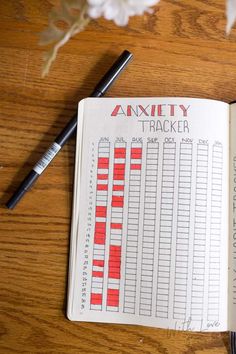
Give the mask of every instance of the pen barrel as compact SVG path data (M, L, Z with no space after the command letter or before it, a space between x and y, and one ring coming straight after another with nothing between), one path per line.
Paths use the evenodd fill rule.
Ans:
M62 147L63 147L68 140L75 134L77 125L77 114L75 114L69 122L62 131L57 137L54 141Z
M230 353L232 354L236 354L236 332L230 332Z
M36 181L38 178L44 171L55 157L59 151L60 151L61 147L57 142L53 142L55 143L52 143L48 150L45 152L41 158L36 164L20 185L17 190L14 194L6 204L7 208L12 209L14 208L24 195ZM77 120L76 117L75 115L75 120Z
M7 208L12 209L15 207L15 206L21 199L24 195L32 186L35 183L39 176L33 169L25 178L18 188L14 194L9 200L6 204Z
M115 80L120 74L126 66L133 56L128 50L124 50L122 53L102 78L96 86L90 96L91 97L99 97L103 96Z
M62 131L57 137L52 145L38 162L30 173L26 177L20 185L17 190L9 200L6 204L7 208L13 209L20 200L35 182L39 176L45 169L60 150L69 139L76 131L77 121L77 114L73 116L73 117ZM126 66L132 57L132 55L129 51L125 50L115 62L112 66L99 82L89 97L99 97L103 96L108 89L115 80Z
M126 50L119 56L119 57L98 83L93 91L90 95L90 97L102 97L121 72L132 58L133 54ZM77 115L76 113L55 140L56 143L63 147L68 140L75 134L77 125Z

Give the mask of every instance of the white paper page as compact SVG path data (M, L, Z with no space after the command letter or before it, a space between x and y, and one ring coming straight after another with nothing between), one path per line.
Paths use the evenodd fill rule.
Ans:
M232 104L230 107L230 157L229 159L230 163L229 167L230 171L230 188L229 192L230 196L230 205L229 210L230 214L229 227L229 311L229 329L232 331L236 331L236 104Z
M72 247L74 256L70 270L71 279L69 292L68 317L73 320L136 324L183 330L219 331L227 330L228 262L228 122L229 109L228 105L218 101L183 98L127 98L123 99L87 99L82 103L85 120L79 115L77 146L77 172L75 186L74 214L72 228Z

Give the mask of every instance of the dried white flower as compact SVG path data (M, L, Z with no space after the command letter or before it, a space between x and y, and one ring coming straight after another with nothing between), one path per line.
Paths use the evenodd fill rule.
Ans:
M227 34L229 34L235 22L236 18L236 0L227 0L226 7L227 24L226 29Z
M123 26L127 25L130 16L141 15L145 12L152 12L150 7L156 5L160 0L60 0L60 7L51 11L49 18L49 26L45 31L41 33L40 44L45 45L51 44L52 45L48 52L44 56L44 64L42 73L43 77L47 74L52 63L55 59L58 51L71 37L77 33L82 31L88 23L91 18L97 19L95 18L103 17L108 20L112 20L119 26ZM227 19L226 32L229 34L236 20L236 0L226 0L226 13ZM58 24L59 22L63 22L66 28L61 28Z
M88 0L89 7L88 8L88 13L91 18L98 18L102 16L108 20L113 20L117 26L123 26L127 25L130 16L138 15L142 15L146 11L150 12L150 6L157 4L160 0Z
M40 42L39 44L44 45L52 44L52 46L44 56L44 64L42 72L42 76L45 76L48 72L52 63L55 59L58 51L73 35L83 30L91 18L97 18L103 16L109 20L113 20L117 25L122 26L127 24L130 16L139 15L143 14L146 11L151 12L150 6L152 6L159 2L159 0L60 0L60 8L54 8L50 14L49 19L49 26L45 31L41 33ZM58 22L62 22L66 25L66 29L62 29L58 26Z
M88 8L87 0L61 0L60 7L53 9L49 16L49 25L47 29L41 33L39 45L45 45L52 44L51 49L45 53L44 58L44 63L42 71L42 77L48 74L50 67L52 63L55 59L57 55L59 48L63 46L72 36L82 31L89 21L90 19L87 14L87 6ZM64 23L66 28L63 30L58 27L58 20Z

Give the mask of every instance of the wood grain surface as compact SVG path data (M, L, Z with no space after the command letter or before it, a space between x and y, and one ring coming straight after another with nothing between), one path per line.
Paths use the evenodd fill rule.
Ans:
M227 39L225 32L224 0L162 0L152 15L132 18L127 28L119 28L109 22L102 20L91 22L86 31L73 38L61 51L48 77L42 80L40 75L43 49L38 46L38 33L45 28L52 3L46 0L0 0L0 199L0 265L1 271L0 290L0 353L126 353L191 354L220 354L228 352L228 334L185 333L135 326L83 323L74 323L67 320L65 316L69 242L75 144L73 138L66 146L33 188L14 211L7 211L4 204L24 177L76 110L78 100L88 95L97 81L124 48L133 52L135 59L109 92L107 96L190 96L217 99L229 102L236 99L236 30Z

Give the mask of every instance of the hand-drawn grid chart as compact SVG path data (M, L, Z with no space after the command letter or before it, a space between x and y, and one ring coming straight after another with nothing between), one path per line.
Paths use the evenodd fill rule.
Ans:
M146 169L145 178L144 201L143 227L142 240L142 250L141 273L140 298L139 315L147 315L151 316L152 308L153 281L154 265L155 236L155 235L157 195L157 176L158 170L159 148L159 143L149 143L148 141L146 152Z
M177 225L176 246L175 269L174 299L174 310L173 317L176 319L186 319L187 294L187 288L189 261L189 254L190 222L191 191L192 175L192 143L180 143L179 166L178 195Z
M136 296L137 276L138 249L139 233L140 202L141 182L142 143L131 143L130 158L129 184L128 199L128 214L127 219L126 245L125 266L126 270L125 273L124 296L124 312L129 313L135 313Z
M221 212L223 173L223 150L221 144L190 143L160 142L115 142L99 142L98 147L94 232L90 303L90 310L121 311L128 314L139 314L145 316L155 316L161 318L169 318L171 312L170 301L171 262L174 262L173 319L186 319L188 278L192 280L191 291L190 316L194 320L202 320L206 271L209 279L207 287L208 299L207 319L210 321L219 319L220 257ZM210 238L209 269L205 268L206 254L207 216L209 214ZM174 204L177 209L177 218L175 228L173 226ZM192 246L190 244L190 222L192 218L193 224ZM189 253L192 248L192 267L189 267ZM123 254L124 270L121 274L121 262ZM154 262L156 258L156 265L156 279L154 279ZM143 199L143 212L141 216L141 195ZM158 187L161 191L160 198L157 198ZM190 217L190 211L194 208L194 215ZM172 256L173 246L175 250L174 261ZM209 187L209 175L212 179ZM172 243L175 232L175 244ZM125 203L127 211L124 215ZM210 202L207 198L210 193ZM193 190L193 180L195 185Z

